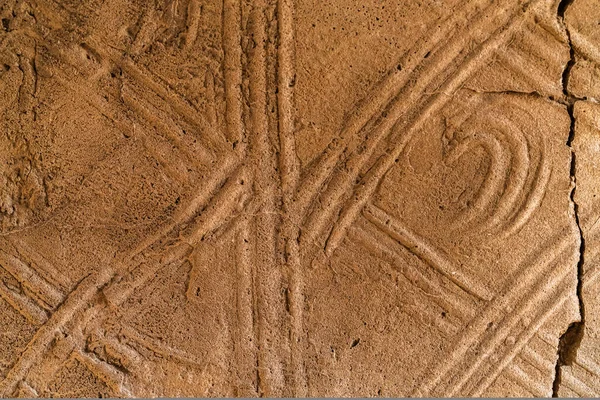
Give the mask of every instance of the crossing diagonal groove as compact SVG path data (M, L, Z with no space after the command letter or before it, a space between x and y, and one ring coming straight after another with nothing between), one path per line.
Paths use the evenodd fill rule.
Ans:
M206 397L597 396L600 391L600 361L595 353L600 215L597 198L600 63L597 0L455 0L440 2L261 0L171 0L143 2L128 0L6 0L0 11L0 397Z

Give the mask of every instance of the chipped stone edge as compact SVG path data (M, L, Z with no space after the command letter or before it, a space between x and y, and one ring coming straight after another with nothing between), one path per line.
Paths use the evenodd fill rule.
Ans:
M576 294L578 301L580 319L570 324L564 333L560 336L557 352L557 359L552 388L552 397L559 397L563 366L571 365L575 359L584 336L586 319L584 299L582 293L582 284L585 250L585 240L579 218L579 206L574 198L577 187L576 169L577 165L576 154L573 147L573 141L575 137L575 123L574 106L577 101L584 100L574 96L569 92L568 85L571 70L576 61L575 54L568 25L565 21L565 12L574 0L560 0L557 9L557 17L559 24L564 28L569 48L570 57L563 70L562 81L564 98L561 102L565 104L570 120L570 127L567 145L571 151L570 177L572 186L569 196L569 200L574 213L575 222L578 228L580 239L579 258L576 266L577 270L577 277Z

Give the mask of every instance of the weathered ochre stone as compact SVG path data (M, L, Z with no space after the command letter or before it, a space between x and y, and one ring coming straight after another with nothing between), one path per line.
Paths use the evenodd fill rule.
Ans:
M5 0L0 7L0 397L407 396L596 396L600 389L594 262L598 171L600 10L597 0L467 0L407 2L334 0Z

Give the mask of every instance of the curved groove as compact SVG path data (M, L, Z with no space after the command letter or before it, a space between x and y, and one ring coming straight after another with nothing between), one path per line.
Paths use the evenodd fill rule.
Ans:
M512 160L504 191L499 199L494 212L489 217L482 229L486 231L490 231L497 227L512 213L519 198L522 194L526 185L530 167L530 159L529 154L530 148L526 139L521 130L517 127L515 123L500 115L492 116L492 121L499 124L497 132L506 137L510 145Z
M347 210L343 212L343 220L334 223L337 241L328 240L327 251L331 254L339 244L339 239L345 235L345 230L356 218L368 200L373 194L381 181L402 153L407 143L415 133L429 118L433 114L440 110L452 96L448 95L458 89L471 75L476 70L482 67L494 53L496 49L509 39L516 29L520 28L520 22L527 13L527 5L524 10L518 7L516 18L512 18L508 24L500 28L500 32L496 35L491 37L479 46L462 65L460 71L447 80L444 84L431 98L426 104L417 118L408 125L405 132L390 143L387 149L356 187L355 192L346 203ZM350 189L357 175L357 173L345 181L344 189ZM332 213L330 209L326 209L325 212ZM312 237L319 236L313 232ZM506 17L516 17L512 15Z
M546 155L547 149L547 144L543 137L539 141L540 151L539 156L540 160L537 167L533 181L534 188L528 193L526 202L520 207L518 212L509 221L502 234L505 237L513 234L523 227L533 214L539 207L545 195L552 171L550 161Z
M510 165L499 166L500 170L507 171L504 179L493 188L484 186L483 195L481 193L475 202L476 206L469 209L456 220L454 224L455 228L466 228L466 224L479 215L484 215L484 210L492 208L491 204L497 195L498 201L492 212L488 213L487 218L479 223L475 228L469 226L469 230L474 234L489 233L502 228L505 220L513 213L517 202L524 192L530 168L530 149L529 142L514 122L494 112L490 121L486 120L486 125L490 125L497 141L505 143L510 155ZM492 161L491 171L498 168ZM451 153L449 163L454 161ZM482 199L487 200L483 204ZM497 147L494 151L498 152Z
M515 233L523 227L539 207L545 195L552 171L548 161L539 166L536 172L536 181L537 183L533 191L530 192L524 205L519 211L517 215L513 217L508 225L502 233L503 237L507 237Z
M537 165L533 176L529 181L530 187L517 208L516 203L518 199L525 190L523 184L523 188L513 203L516 205L511 212L505 215L509 218L502 218L503 223L499 225L495 231L504 237L510 236L518 231L539 207L544 196L551 173L551 169L550 162L546 156L547 150L547 143L544 136L541 135L542 129L536 116L532 115L530 111L519 105L509 104L512 108L513 112L520 113L523 120L528 121L534 121L536 129L531 130L527 136L523 135L527 143L528 150L527 151L529 156L534 152L537 157ZM497 118L503 119L505 124L514 125L515 123L510 119L499 115ZM514 126L515 130L522 132L518 127ZM502 104L508 104L508 101L502 101ZM529 171L528 175L525 179L529 178L531 171Z
M432 37L426 37L419 40L404 59L398 64L401 68L392 69L375 88L370 96L361 101L355 113L351 115L341 132L331 143L319 159L307 173L296 197L297 213L304 215L316 199L319 192L330 176L334 174L343 154L354 155L362 146L367 150L363 156L371 153L384 135L392 128L398 118L411 108L417 102L421 100L429 84L443 72L460 53L462 40L459 33L452 35L456 25L474 11L477 18L473 18L466 31L489 18L485 15L490 3L475 0L461 7L461 12L452 14L448 21L441 24L442 28L434 33ZM359 140L358 134L372 124L379 125L368 144ZM442 59L424 56L442 44L448 42L452 44L443 46ZM419 78L415 79L414 72L419 71Z
M492 134L483 132L479 132L460 141L457 146L451 149L448 154L448 159L446 163L451 165L456 162L471 148L475 146L482 146L486 151L491 161L484 181L472 205L467 208L453 223L453 228L459 227L464 228L470 221L483 214L483 211L489 208L493 202L497 193L501 190L504 185L505 177L503 172L508 170L510 163L510 158L498 139Z

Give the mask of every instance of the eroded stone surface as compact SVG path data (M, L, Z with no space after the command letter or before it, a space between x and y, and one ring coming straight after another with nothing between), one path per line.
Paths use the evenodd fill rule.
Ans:
M568 26L571 41L574 53L574 64L568 74L568 90L571 95L581 99L589 99L596 102L600 99L600 51L598 45L600 42L600 29L597 27L600 20L600 12L598 8L598 4L592 0L580 0L570 2L565 12L565 21Z
M578 206L578 214L585 244L583 256L582 285L581 292L585 313L585 320L583 338L576 338L577 342L572 345L577 346L575 357L566 365L561 368L560 389L557 393L562 397L596 397L600 387L598 363L600 359L597 340L599 325L599 306L597 298L597 252L598 246L596 217L599 169L597 155L600 143L600 106L589 102L577 101L574 108L575 128L575 135L573 143L576 165L575 173L577 184L574 199Z
M128 0L11 0L0 6L0 111L3 115L0 154L0 330L0 396L47 396L550 396L553 390L560 338L581 315L577 290L580 235L573 201L570 99L564 85L578 97L594 98L594 84L585 65L596 47L581 47L572 66L570 44L576 31L590 43L598 43L590 27L576 17L576 6L566 8L569 36L559 15L564 7L553 1L466 1L399 4L393 2L184 0L151 2ZM585 169L594 157L593 128L572 143ZM585 174L575 193L576 204L586 208L594 171ZM595 115L595 105L576 103L575 115Z
M577 207L577 212L583 243L579 265L579 284L578 289L580 304L582 311L582 321L570 329L570 334L565 335L563 346L565 350L555 386L555 393L562 397L597 397L600 392L600 357L597 352L598 320L596 256L598 246L596 216L599 172L597 164L600 127L600 107L597 103L598 95L598 82L595 77L599 66L598 50L600 11L594 1L579 0L564 3L564 19L572 45L572 60L565 74L566 91L574 104L572 110L572 145L574 153L573 173L576 184L573 199Z

